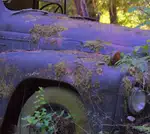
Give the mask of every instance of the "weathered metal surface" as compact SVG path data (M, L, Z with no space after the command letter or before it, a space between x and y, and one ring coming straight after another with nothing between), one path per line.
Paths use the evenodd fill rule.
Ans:
M37 23L41 28L41 31L46 29L44 28L47 27L47 31L41 35L40 34L40 38L45 36L46 38L51 37L61 37L61 40L67 39L71 39L75 41L81 42L80 46L83 47L84 43L87 41L92 41L99 40L104 42L108 42L111 44L109 45L105 45L105 48L101 49L99 53L106 54L111 54L113 50L114 51L130 52L132 51L134 46L137 46L146 44L146 39L147 41L150 37L150 31L143 31L139 29L132 29L114 25L110 24L104 24L96 22L81 20L72 19L64 15L58 14L48 13L50 14L44 14L41 12L24 12L26 11L19 12L19 11L13 15L13 13L6 13L7 17L3 17L1 22L0 23L0 30L10 32L10 31L22 33L30 35L32 32L30 31L35 31ZM52 27L58 28L61 27L65 29L66 30L62 30L62 32L58 30L59 36L55 34L51 35L43 35L49 32L53 32L49 29ZM60 50L63 49L68 49L72 50L72 46L73 46L78 49L78 44L76 47L76 44L68 46L66 47L62 42L61 46L60 46L56 48ZM53 47L48 46L47 50L48 49L53 49ZM82 51L89 51L86 49L82 49ZM36 35L38 36L38 31ZM31 36L33 37L32 39L36 36ZM57 42L56 45L58 44Z
M64 15L51 13L47 14L39 11L19 11L13 12L7 11L0 14L0 77L0 93L2 97L0 104L0 119L4 116L10 98L18 85L23 81L29 78L37 78L61 81L69 84L76 88L84 101L92 125L96 133L103 128L103 124L117 124L118 122L114 121L115 113L118 118L123 116L123 109L117 101L119 92L118 92L123 78L125 74L118 69L107 65L110 59L110 55L115 51L119 51L129 53L134 49L134 46L145 44L146 40L150 38L150 31L144 31L137 29L130 29L128 28L105 24L99 24L98 22L94 22L83 20L78 20L72 19ZM116 106L121 109L118 113L115 106ZM13 118L13 112L9 114ZM13 107L17 107L16 103Z
M113 116L115 108L113 105L115 105L117 97L117 93L121 79L123 75L116 69L109 67L105 64L105 56L100 54L91 54L83 52L77 51L52 51L54 50L43 51L24 51L8 52L4 52L0 54L0 63L1 69L0 73L1 77L0 81L1 93L4 99L8 100L10 96L13 92L18 84L22 81L28 78L36 78L56 80L65 82L73 86L77 89L85 103L89 108L88 113L92 118L94 112L98 114L96 118L91 121L95 120L112 124ZM106 119L101 115L105 114L100 110L104 110L106 114L110 116L110 119ZM92 107L94 102L98 107L102 107L98 110L94 110ZM8 104L4 104L3 107L3 115ZM111 103L113 107L106 107L106 103ZM91 97L93 102L91 105ZM98 124L94 126L98 128ZM105 95L103 98L103 93ZM15 108L15 103L14 106Z
M11 87L11 84L7 84L3 86L2 85L6 83L4 79L10 77L9 83L11 83L10 79L11 81L12 79L12 85L14 82L17 83L13 86L15 86L21 81L29 77L49 78L52 79L60 80L60 77L62 77L61 80L71 83L70 82L71 79L66 79L68 78L72 78L72 83L71 81L72 86L75 83L76 79L75 73L73 76L73 74L75 70L78 65L83 68L82 69L81 71L85 71L83 69L85 69L88 71L90 71L92 76L96 75L97 76L104 76L103 71L104 73L103 68L107 70L107 68L110 68L110 70L114 70L116 69L111 69L111 67L107 67L107 65L105 61L106 55L97 54L91 53L91 54L83 52L77 51L65 50L67 51L55 51L51 50L47 51L23 51L19 50L21 51L11 52L4 52L0 54L0 59L1 71L0 69L1 76L1 87L4 87L4 90L0 91L2 92L4 97L8 97L10 95L8 94L7 93L7 89L12 90L12 88L6 86L10 85ZM84 72L86 76L86 74L88 72ZM15 82L16 80L19 82ZM12 92L12 91L8 91L8 92ZM109 69L107 72L108 73ZM89 75L87 78L88 79Z

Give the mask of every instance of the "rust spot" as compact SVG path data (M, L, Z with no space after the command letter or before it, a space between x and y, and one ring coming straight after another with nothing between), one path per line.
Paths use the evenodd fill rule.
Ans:
M113 65L118 61L121 59L121 54L118 50L118 52L115 52L111 59L111 65Z

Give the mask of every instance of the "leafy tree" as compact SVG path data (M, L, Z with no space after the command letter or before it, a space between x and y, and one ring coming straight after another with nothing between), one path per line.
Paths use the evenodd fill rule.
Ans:
M134 12L138 13L139 17L142 21L141 24L140 24L136 27L140 27L146 25L150 27L150 2L149 4L148 0L142 0L142 4L140 1L141 5L135 6L134 6L128 9L130 10L127 10L131 13Z
M96 6L97 0L87 0L87 2L86 0L87 4L89 16L95 18L96 16L97 11L97 7Z
M117 22L117 13L116 0L109 0L109 4L108 2L109 8L110 22L111 23L116 24Z
M136 25L143 23L146 19L146 15L142 15L144 14L140 11L135 11L131 13L128 12L128 8L135 7L143 7L150 8L150 5L149 0L104 0L106 1L100 0L94 0L95 2L96 10L96 12L102 12L101 19L100 21L104 23L111 23L114 21L111 19L117 20L118 24L125 26L132 27L136 27ZM150 28L150 26L146 25L148 26L140 27L143 28ZM110 4L111 2L112 4L112 5ZM88 6L89 8L89 5Z

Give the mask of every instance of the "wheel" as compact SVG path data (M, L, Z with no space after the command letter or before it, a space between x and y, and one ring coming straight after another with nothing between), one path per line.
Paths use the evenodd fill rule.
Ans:
M52 111L59 111L64 110L66 114L67 112L71 115L72 119L73 122L69 128L70 129L71 130L66 130L65 129L69 129L66 127L67 128L63 128L64 130L59 130L57 133L58 134L88 134L86 133L90 131L88 129L90 128L88 124L88 120L86 115L84 106L82 102L78 96L74 93L71 91L62 88L52 87L48 87L50 88L45 88L44 92L44 96L45 100L50 104L45 105L45 108L48 107L52 109L54 110ZM21 119L23 118L34 113L34 106L35 106L33 102L35 102L37 93L34 93L26 102L21 111L18 122L17 127L17 134L35 134L35 132L31 132L28 127L23 127L27 122ZM50 112L52 110L46 110ZM67 133L62 133L65 132Z
M58 3L50 3L46 4L39 9L42 10L47 7L51 5L57 5L57 7L54 12L54 13L58 13L57 12L59 8L61 12L61 14L63 14L63 10L62 6Z

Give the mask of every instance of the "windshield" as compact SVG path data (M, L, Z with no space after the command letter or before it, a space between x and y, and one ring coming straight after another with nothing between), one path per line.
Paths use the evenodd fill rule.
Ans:
M55 0L57 1L51 0L41 0L39 3L39 9L43 7L45 5L49 3L55 3L53 2L60 4L62 6L63 10L66 10L66 14L72 16L77 15L77 11L76 8L74 1L75 0L65 0L67 1L63 0ZM44 10L51 12L55 11L55 10L57 7L58 6L54 4L49 6L48 6L43 9ZM61 13L61 12L59 9L57 13ZM66 9L65 7L66 5Z
M11 10L16 10L27 9L31 8L36 9L40 9L50 12L60 13L64 13L70 16L75 16L77 15L76 4L75 6L74 0L39 0L41 1L37 0L3 0L4 3L7 8ZM59 9L56 8L60 7L59 8ZM66 5L65 3L66 1ZM61 9L62 7L62 11Z

